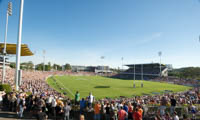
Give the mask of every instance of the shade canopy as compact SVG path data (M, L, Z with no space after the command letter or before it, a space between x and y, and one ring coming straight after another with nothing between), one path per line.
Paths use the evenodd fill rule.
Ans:
M32 56L33 54L29 48L28 49L28 45L24 44L21 44L21 56ZM8 43L7 45L6 43L6 53L12 55L16 54L16 49L17 45L16 44L12 44ZM4 43L0 43L0 53L3 53L4 45Z

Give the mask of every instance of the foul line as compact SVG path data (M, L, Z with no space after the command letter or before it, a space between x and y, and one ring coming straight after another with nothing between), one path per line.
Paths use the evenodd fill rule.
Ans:
M70 89L66 87L59 81L55 78L54 77L54 76L51 77L55 80L56 80L57 83L58 81L61 86L62 84L62 87L66 89L74 98L75 96Z

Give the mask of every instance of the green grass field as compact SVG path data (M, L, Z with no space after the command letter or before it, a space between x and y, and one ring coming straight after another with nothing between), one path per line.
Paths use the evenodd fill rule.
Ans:
M146 81L135 80L136 86L136 88L133 88L133 80L125 80L109 78L98 76L54 76L47 79L47 83L53 88L57 91L62 93L66 92L67 94L70 98L74 98L73 96L76 92L78 90L80 94L81 97L85 97L89 95L89 92L92 92L94 96L98 99L106 97L115 98L115 97L124 96L128 97L148 94L152 95L160 93L160 94L165 93L166 89L175 92L184 91L190 89L190 87L183 86L165 83ZM141 82L143 82L144 87L142 89L141 86Z

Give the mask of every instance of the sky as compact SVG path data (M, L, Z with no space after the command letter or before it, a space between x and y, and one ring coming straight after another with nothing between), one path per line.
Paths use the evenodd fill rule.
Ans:
M27 44L31 50L36 55L28 57L22 57L21 62L32 61L36 64L43 62L43 50L45 50L45 62L57 63L61 65L68 63L72 65L108 65L114 68L120 67L124 64L145 63L155 63L161 61L157 53L162 50L161 63L168 64L172 64L174 68L187 67L189 66L200 67L200 44L199 40L200 30L200 0L24 0L23 30L22 37L22 43ZM19 13L20 0L10 0L13 4L13 15L9 17L8 32L7 43L16 43L18 31ZM4 38L6 17L6 12L8 0L0 0L0 42L3 42ZM15 56L11 56L9 61L15 61ZM101 56L105 56L105 58L101 60Z

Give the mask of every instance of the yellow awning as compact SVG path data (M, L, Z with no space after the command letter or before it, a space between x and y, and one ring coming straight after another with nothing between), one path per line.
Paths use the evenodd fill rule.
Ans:
M21 56L32 56L33 54L26 44L21 44ZM8 43L7 45L6 43L6 53L9 54L13 55L16 54L16 44L12 44ZM4 43L0 43L0 53L3 53L4 45Z

